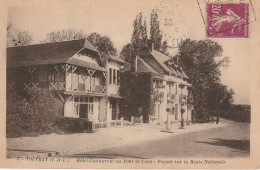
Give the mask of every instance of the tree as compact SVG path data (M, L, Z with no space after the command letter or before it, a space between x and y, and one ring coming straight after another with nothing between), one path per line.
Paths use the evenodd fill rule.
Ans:
M7 29L7 47L21 46L26 45L30 45L32 43L33 39L33 38L32 34L28 31L24 31L19 29L20 28L15 28L12 24L8 24Z
M115 48L113 43L109 37L100 35L101 34L95 33L91 33L87 38L90 42L94 46L100 51L98 52L105 53L106 53L110 55L116 55L117 51L117 49Z
M131 43L126 44L123 48L120 54L125 60L127 62L133 62L134 59L137 54L138 56L138 51L146 46L148 37L147 32L147 28L146 19L144 18L142 13L139 13L133 22L133 31L131 39ZM160 28L159 23L158 14L156 10L153 10L151 13L150 18L151 16L150 25L150 37L154 44L154 49L159 51L167 55L168 55L167 46L167 41L162 41L162 32Z
M223 50L221 46L217 43L213 41L209 40L203 40L197 41L188 39L180 43L179 49L179 53L177 56L179 63L183 66L184 70L189 76L191 82L193 86L193 92L195 101L194 106L196 112L199 119L205 119L210 114L216 114L217 109L219 113L219 107L223 110L227 110L231 105L233 101L233 91L227 89L227 87L221 84L220 79L221 72L220 71L220 67L226 66L225 64L229 62L228 57L224 57L223 59L218 59L221 57Z
M66 41L73 40L84 39L86 38L86 34L81 30L76 30L69 28L70 29L65 29L57 31L55 31L48 33L45 39L42 43L48 43L55 42Z
M133 28L134 28L132 36L131 41L133 48L135 54L137 55L140 49L141 49L146 46L147 42L147 27L145 19L143 22L143 17L142 13L139 13L136 18L133 22Z
M150 35L151 39L154 43L154 49L159 51L165 54L167 54L167 41L163 41L162 43L162 32L160 28L160 24L159 23L157 10L153 9L150 16Z
M55 31L48 33L43 43L50 42L56 42L73 40L86 39L87 39L91 42L93 46L98 47L96 48L100 51L98 52L105 53L112 55L116 55L117 51L109 37L100 35L101 34L96 33L92 33L88 36L81 30L67 29L63 29L65 30Z
M120 53L120 57L123 59L124 59L125 62L129 63L133 62L133 60L135 55L133 49L133 47L131 43L129 43L123 47Z

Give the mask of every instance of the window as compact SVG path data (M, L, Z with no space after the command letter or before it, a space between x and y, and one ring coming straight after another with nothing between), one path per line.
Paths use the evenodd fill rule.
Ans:
M84 97L80 97L80 102L84 102Z
M120 71L116 69L109 68L109 84L115 85L119 85L120 83Z
M79 81L79 73L80 72L76 71L73 73L73 81L78 83Z
M94 99L95 98L91 97L75 96L74 99L74 114L77 115L81 115L79 114L83 111L85 115L85 116L82 117L86 118L86 117L91 120L93 115L94 109ZM83 105L86 107L81 107ZM85 110L82 110L83 109Z
M79 72L77 71L75 71L72 76L73 76L73 78L72 89L77 90L78 90L79 86Z
M112 72L112 68L109 68L109 84L112 84L112 76L113 78Z
M74 102L79 102L79 97L74 97Z
M117 78L116 74L116 70L114 68L113 71L113 84L116 84Z
M64 74L60 72L55 71L55 76L54 74L55 78L55 81L61 82L65 81L65 74Z
M75 115L79 115L79 104L74 104L74 113Z
M48 72L48 82L54 82L55 80L55 73L53 72Z
M90 83L91 85L95 85L95 77L90 77Z
M117 85L120 85L120 72L121 71L117 70Z

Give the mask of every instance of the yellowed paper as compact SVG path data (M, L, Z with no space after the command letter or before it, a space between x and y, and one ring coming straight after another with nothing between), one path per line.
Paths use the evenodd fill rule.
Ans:
M259 74L259 13L260 2L253 0L189 0L185 1L177 0L102 0L98 1L90 0L54 0L50 1L38 0L1 1L1 35L1 97L0 168L55 168L150 169L259 169L259 117L259 89L260 85ZM222 117L217 109L211 112L207 123L195 122L195 113L200 99L191 97L191 93L195 93L198 86L191 77L195 76L179 63L185 54L199 58L200 54L191 49L192 54L182 52L180 46L187 38L197 43L201 42L214 41L222 47L223 51L217 61L229 57L226 67L220 67L219 83L234 91L232 106L250 108L249 118L235 112L229 117ZM56 99L51 101L62 107L62 120L67 118L75 120L77 125L84 126L84 130L80 132L61 130L57 131L55 126L48 125L51 130L40 135L39 128L33 132L25 133L26 125L20 126L22 120L27 123L30 118L7 117L7 91L16 87L22 92L35 88L45 88L55 93ZM131 59L121 58L122 50L129 43L136 44L134 28L140 18L146 29L140 36L147 35L144 48L123 55ZM162 42L167 42L164 52L162 44L158 50L151 34L151 15L156 12ZM12 78L10 83L9 68L18 68L14 74L16 79L24 80L27 75L34 75L37 69L37 78L32 77L18 85ZM111 41L116 52L107 47L103 50L98 44L101 38L105 41ZM39 96L35 100L47 102L34 104L41 109L52 105ZM26 103L18 106L17 112L25 109L24 113L29 113L30 100ZM58 125L75 126L72 120ZM149 74L151 83L143 87ZM148 95L141 93L152 88L152 93ZM141 76L130 81L130 75ZM32 126L38 127L43 118ZM85 121L92 123L85 126ZM46 80L45 86L40 84ZM130 117L125 116L131 111ZM212 98L217 99L217 93ZM33 56L37 59L28 59ZM150 110L145 108L151 105ZM16 125L22 128L17 130ZM204 53L202 46L200 52ZM134 95L138 96L130 100ZM131 46L132 50L137 47Z

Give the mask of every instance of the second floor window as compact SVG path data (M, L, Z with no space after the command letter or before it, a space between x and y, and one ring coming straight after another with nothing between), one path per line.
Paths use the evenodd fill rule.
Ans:
M120 71L119 70L110 68L109 71L109 84L114 85L119 85L120 83Z
M54 82L55 80L55 73L53 72L49 72L48 75L48 82Z
M116 85L117 79L116 71L117 70L113 69L113 84Z
M64 82L65 80L65 74L64 74L60 72L58 72L54 70L49 70L48 73L48 82ZM70 77L69 75L68 77Z
M121 71L117 70L117 85L120 85L120 72Z
M112 84L112 68L109 68L109 84Z

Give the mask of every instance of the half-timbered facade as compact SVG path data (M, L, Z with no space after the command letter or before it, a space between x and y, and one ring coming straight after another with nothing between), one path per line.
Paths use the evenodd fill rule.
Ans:
M105 122L118 119L118 117L113 115L113 111L110 111L110 101L113 101L113 98L120 98L119 94L114 90L111 91L109 75L112 74L117 78L112 77L112 81L115 89L119 88L119 82L120 68L123 61L119 59L119 61L112 62L111 57L104 55L100 55L98 50L87 40L72 40L74 41L69 41L50 43L16 47L11 47L7 49L7 86L8 90L13 90L21 94L34 88L46 88L56 93L58 98L64 109L64 117L83 118L95 122ZM110 73L110 65L115 65L114 70ZM114 108L118 109L115 103L111 108L113 110ZM111 96L114 92L115 96Z

